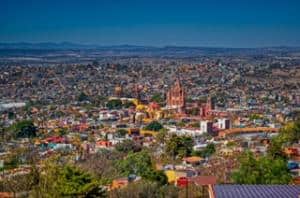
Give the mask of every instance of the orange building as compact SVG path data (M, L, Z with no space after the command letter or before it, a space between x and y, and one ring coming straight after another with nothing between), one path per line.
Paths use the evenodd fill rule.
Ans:
M115 189L120 188L127 186L129 182L128 179L129 178L121 178L117 179L114 179L112 182L111 189Z

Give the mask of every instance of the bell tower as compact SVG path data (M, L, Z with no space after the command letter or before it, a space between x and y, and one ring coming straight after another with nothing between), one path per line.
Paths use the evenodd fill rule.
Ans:
M167 93L167 107L172 108L179 109L177 110L182 111L184 110L186 101L185 100L185 91L183 87L179 77L177 77L174 84L171 88Z

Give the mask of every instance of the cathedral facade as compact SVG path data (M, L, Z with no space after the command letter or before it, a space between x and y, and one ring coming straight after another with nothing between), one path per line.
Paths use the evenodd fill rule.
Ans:
M180 111L184 111L186 102L185 95L185 91L181 83L179 78L177 78L174 85L173 86L167 93L167 107L169 108L176 109Z

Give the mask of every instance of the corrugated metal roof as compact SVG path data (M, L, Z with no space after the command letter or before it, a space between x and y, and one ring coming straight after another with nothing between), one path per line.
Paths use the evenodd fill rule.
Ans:
M215 191L216 198L299 198L300 196L300 186L298 185L215 185L214 189Z

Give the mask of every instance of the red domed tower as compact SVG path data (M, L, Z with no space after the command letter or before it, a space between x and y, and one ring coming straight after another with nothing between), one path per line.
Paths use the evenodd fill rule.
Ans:
M177 78L173 87L168 91L167 96L167 107L170 108L175 108L179 110L180 111L184 111L186 101L185 100L185 91L183 87L179 78Z

